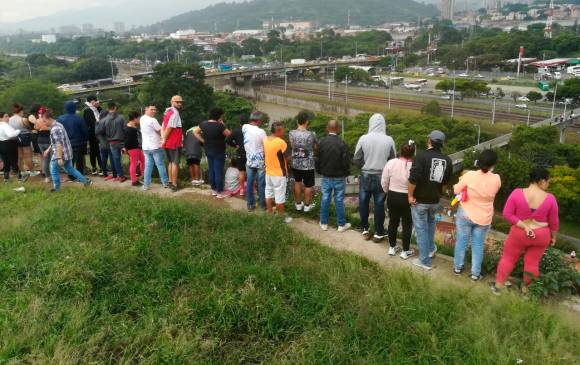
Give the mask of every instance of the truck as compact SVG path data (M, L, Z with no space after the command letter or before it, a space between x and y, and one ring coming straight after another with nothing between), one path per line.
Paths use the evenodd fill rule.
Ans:
M306 63L306 60L304 59L292 59L291 62L292 65L302 65Z
M218 70L219 72L223 72L232 71L233 69L234 68L230 65L226 64L219 64L218 66Z

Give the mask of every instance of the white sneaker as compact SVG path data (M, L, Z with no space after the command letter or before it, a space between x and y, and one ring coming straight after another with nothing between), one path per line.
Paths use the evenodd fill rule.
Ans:
M39 171L33 171L29 172L29 174L31 177L35 177L41 174L41 172Z
M434 250L429 253L429 257L432 258L433 258L438 250L437 245L433 246L435 247Z
M193 186L199 185L198 184L197 180L192 180L191 183L192 187Z
M316 204L314 203L309 204L311 205L304 205L303 211L305 212L309 212L313 210L316 206Z
M340 226L338 227L337 231L340 233L344 232L350 229L351 228L351 224L349 223L344 224L346 225Z
M398 247L394 246L396 247L389 247L388 251L388 255L391 256L395 256L398 250Z
M216 197L218 195L217 191L213 190L212 189L212 194L211 192L212 196Z
M432 270L433 267L432 266L428 266L424 264L417 258L412 261L413 265L421 268L428 271Z
M303 203L295 203L295 207L296 211L301 211L305 208L304 207Z
M326 224L319 223L320 227L323 231L327 231L328 229L328 225Z
M217 194L215 197L218 199L225 199L229 197L228 195L222 194Z
M411 257L415 255L415 251L411 249L412 250L406 251L402 251L400 255L400 257L402 260L406 260Z
M291 217L288 217L284 218L284 223L286 224L290 224L293 220L293 218Z

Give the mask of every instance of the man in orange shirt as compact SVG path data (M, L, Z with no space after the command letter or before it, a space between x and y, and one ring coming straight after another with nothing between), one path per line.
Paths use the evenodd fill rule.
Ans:
M266 169L266 187L265 192L267 211L272 213L275 201L276 211L279 215L284 213L284 206L286 199L287 175L288 175L287 160L289 156L289 150L287 144L282 138L285 133L284 125L280 122L274 122L271 127L272 134L264 139L265 171ZM285 217L285 223L290 223L293 219L290 217Z

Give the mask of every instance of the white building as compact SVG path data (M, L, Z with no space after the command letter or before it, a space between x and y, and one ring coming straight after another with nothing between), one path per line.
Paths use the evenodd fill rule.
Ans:
M51 44L52 43L56 43L56 35L54 34L50 34L44 35L44 33L41 37L41 40L42 42Z
M188 39L192 39L195 37L196 33L197 32L193 29L189 29L185 30L179 30L174 33L170 33L170 38L173 39L179 39L183 40Z

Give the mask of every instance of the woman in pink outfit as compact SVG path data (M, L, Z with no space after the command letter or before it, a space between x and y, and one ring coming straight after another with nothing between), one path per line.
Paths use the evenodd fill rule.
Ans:
M539 277L539 265L544 252L549 246L555 244L559 225L557 201L553 195L547 192L549 185L549 172L543 168L533 170L530 174L530 184L527 188L514 190L509 197L503 211L504 218L512 224L509 234L505 242L502 256L498 265L495 283L491 283L491 288L494 293L499 295L522 253L524 254L524 281L527 286L530 282L530 276Z

